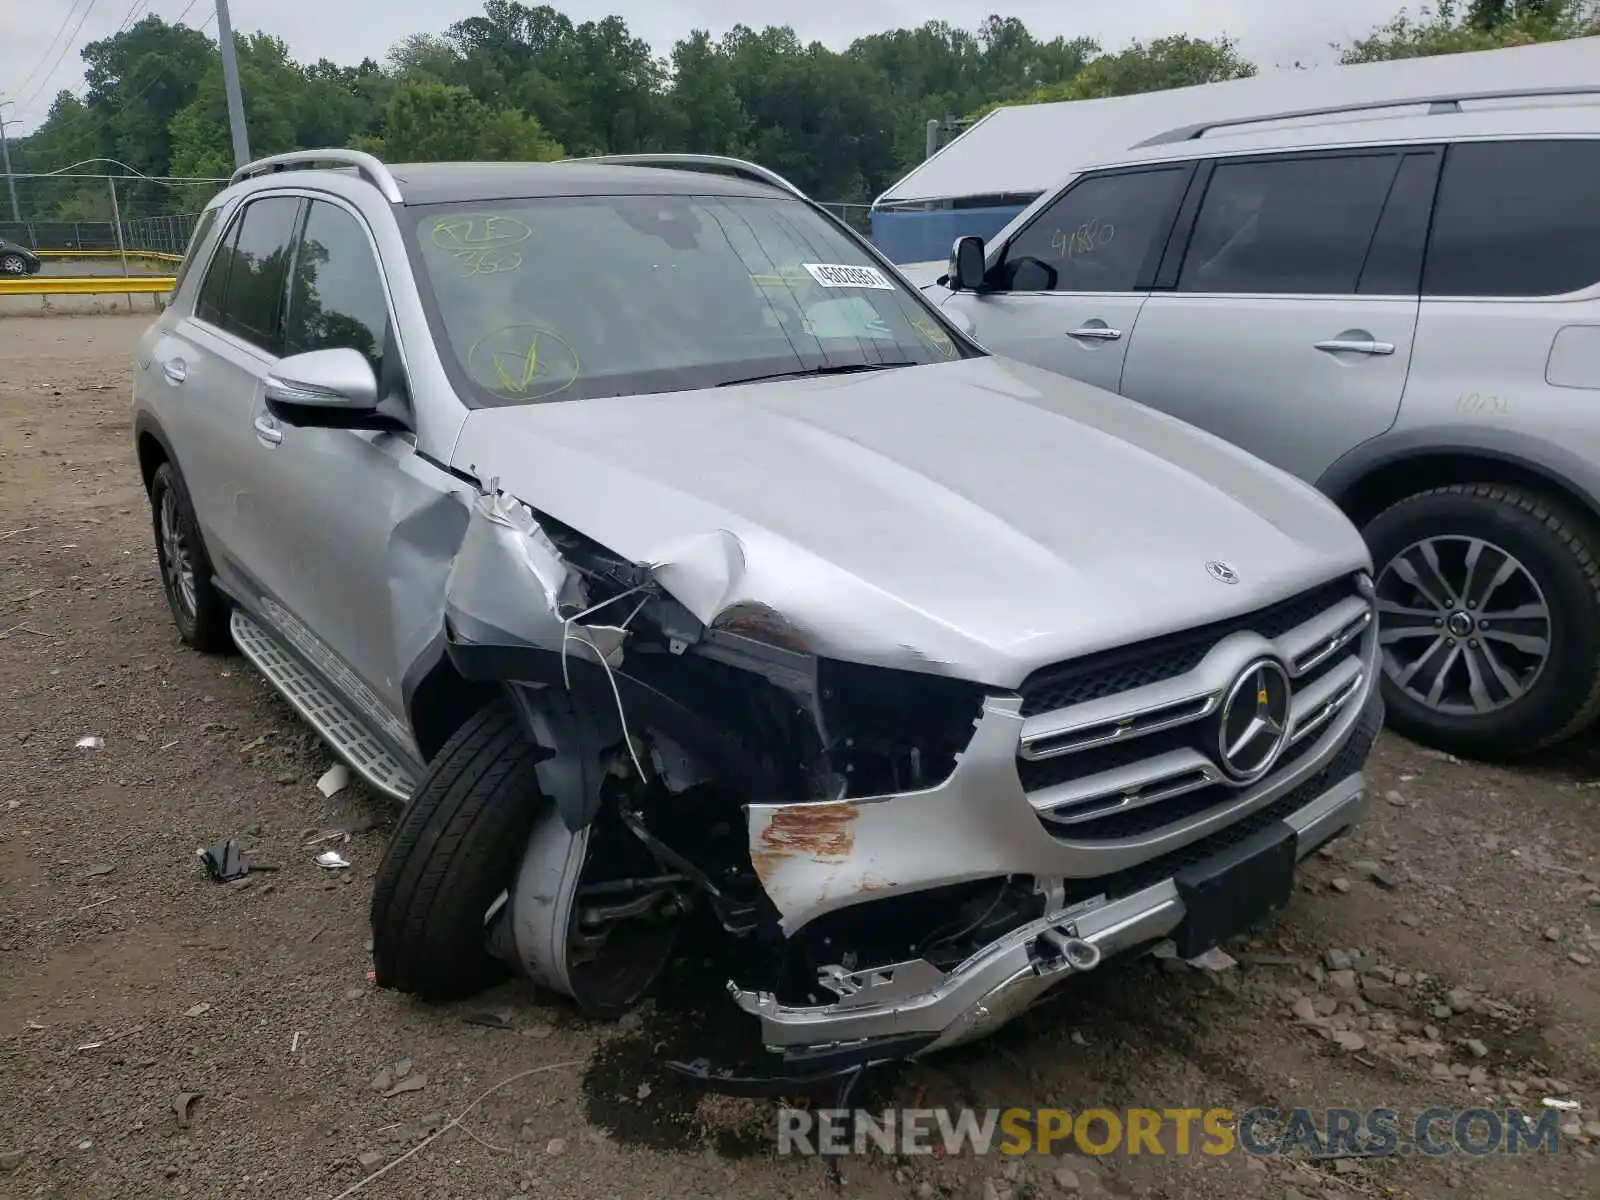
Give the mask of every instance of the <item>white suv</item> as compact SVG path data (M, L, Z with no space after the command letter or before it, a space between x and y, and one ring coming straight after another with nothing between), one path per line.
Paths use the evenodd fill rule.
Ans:
M1426 97L1417 103L1306 112L1178 129L1079 173L1035 203L985 247L976 237L958 241L948 276L926 290L993 351L1111 389L1215 433L1320 487L1364 529L1377 566L1384 678L1391 724L1422 741L1457 752L1489 757L1526 752L1578 733L1600 713L1600 134L1600 89Z

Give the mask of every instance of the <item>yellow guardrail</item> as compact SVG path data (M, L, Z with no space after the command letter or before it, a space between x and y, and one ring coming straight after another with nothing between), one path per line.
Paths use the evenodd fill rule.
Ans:
M53 276L0 277L0 296L69 294L86 295L156 294L170 292L175 282L175 276L144 275L140 276Z
M122 256L117 249L101 250L68 249L39 249L34 252L40 257L46 259L94 258L116 259ZM183 255L174 253L128 249L125 256L131 259L141 259L176 264L183 262Z

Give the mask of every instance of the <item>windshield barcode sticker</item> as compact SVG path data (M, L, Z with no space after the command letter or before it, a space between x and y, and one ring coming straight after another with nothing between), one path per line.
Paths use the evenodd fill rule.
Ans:
M821 285L827 287L854 287L893 291L893 285L878 268L870 267L830 264L801 263L802 267Z

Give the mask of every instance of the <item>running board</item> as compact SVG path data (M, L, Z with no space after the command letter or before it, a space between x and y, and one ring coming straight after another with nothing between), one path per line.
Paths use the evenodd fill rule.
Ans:
M325 683L280 646L273 635L235 606L231 620L232 638L245 658L274 686L301 716L370 786L396 800L406 803L416 788L416 771L388 749Z

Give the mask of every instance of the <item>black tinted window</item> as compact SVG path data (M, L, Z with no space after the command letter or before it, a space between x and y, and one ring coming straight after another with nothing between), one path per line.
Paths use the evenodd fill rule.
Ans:
M1438 173L1439 155L1437 151L1406 154L1394 181L1360 278L1359 292L1369 295L1417 295Z
M197 315L202 319L213 324L221 325L229 272L233 259L233 245L239 232L239 223L236 219L225 231L213 256L203 281L197 304Z
M1289 294L1354 294L1378 220L1400 161L1398 154L1221 162L1215 168L1199 213L1179 281L1180 291Z
M384 291L374 255L364 227L345 210L329 203L311 202L289 289L289 305L285 324L284 353L291 354L330 348L352 348L364 353L378 370L386 337L388 320Z
M1560 295L1600 282L1600 141L1536 141L1458 144L1448 150L1442 176L1424 280L1424 292L1433 295L1498 296Z
M272 197L253 202L244 211L235 243L228 249L232 262L228 269L227 290L220 323L225 330L276 354L281 344L279 320L285 288L285 278L295 225L301 202L294 197Z
M1151 251L1163 247L1180 190L1189 173L1184 167L1091 177L1079 182L1035 218L1008 247L1001 283L1012 290L1083 291L1107 292L1132 290Z
M204 242L218 218L219 209L214 208L204 210L197 222L188 243L187 249L176 273L172 290L175 294L180 290L191 269L195 252Z

